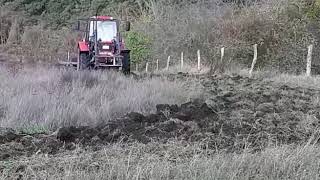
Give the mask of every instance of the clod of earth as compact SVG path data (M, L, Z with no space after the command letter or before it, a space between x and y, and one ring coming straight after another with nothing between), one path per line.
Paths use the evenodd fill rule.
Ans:
M9 128L1 128L0 126L0 144L4 144L4 143L13 141L19 138L19 136L13 129Z
M138 113L130 113L126 116L107 123L107 124L98 126L94 128L90 127L77 127L61 128L58 133L57 138L62 141L67 142L80 142L86 144L90 144L93 137L98 137L101 142L110 143L120 141L138 141L143 143L147 143L154 140L166 141L171 138L176 138L185 140L189 140L195 132L193 131L196 129L204 129L210 126L210 122L218 121L218 116L216 112L210 108L206 103L199 101L195 101L180 105L180 107L176 105L157 105L157 113L145 116Z

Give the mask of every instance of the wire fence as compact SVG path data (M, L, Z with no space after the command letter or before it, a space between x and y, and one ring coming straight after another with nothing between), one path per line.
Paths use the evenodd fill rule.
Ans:
M314 55L314 45L309 45L308 47L302 48L292 49L290 53L278 53L278 61L272 60L272 52L267 52L271 55L267 56L264 49L257 44L252 45L243 45L240 47L217 47L212 49L217 53L210 59L202 55L205 50L198 49L193 57L187 57L185 52L181 52L179 57L175 56L175 58L169 55L167 58L155 59L138 64L133 64L133 71L149 73L153 73L167 71L173 71L188 72L188 70L194 72L201 72L205 69L215 72L216 71L220 71L234 63L238 63L244 65L249 68L249 76L252 76L256 68L265 67L271 67L274 69L291 69L292 72L303 73L307 76L311 76L312 64L313 64L312 59ZM264 62L269 58L269 62Z

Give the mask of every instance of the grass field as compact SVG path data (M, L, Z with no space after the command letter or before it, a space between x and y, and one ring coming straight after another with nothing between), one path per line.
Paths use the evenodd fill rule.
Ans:
M172 82L163 77L136 79L133 76L127 77L120 73L114 72L78 72L71 70L66 70L50 68L26 68L20 71L16 70L13 71L0 66L0 127L43 127L51 129L55 129L58 127L72 125L92 125L110 120L124 115L132 111L144 113L150 113L154 111L156 104L167 103L171 104L185 102L200 95L201 91L201 87L197 85L197 81L180 82L176 81Z
M308 46L314 45L312 56L312 74L319 74L319 52L320 0L179 0L102 0L91 1L27 0L0 0L0 180L58 179L73 180L101 179L112 180L204 180L218 179L263 180L320 179L320 80L319 76L308 77L304 76ZM71 30L77 19L100 14L112 16L121 22L130 20L132 25L130 32L122 32L124 23L119 24L121 35L118 40L125 40L125 48L131 50L131 69L139 68L140 73L128 75L113 71L77 71L53 66L60 60L77 57L78 42L84 35ZM248 71L255 53L252 48L257 43L258 55L253 77L249 77ZM183 52L184 68L180 68ZM200 61L201 71L198 70L198 57ZM144 73L147 65L149 73Z
M153 179L157 180L170 179L280 179L319 179L320 163L320 156L318 142L318 120L317 112L319 104L318 78L259 72L255 74L255 79L247 79L246 71L240 72L241 76L219 75L210 77L204 76L179 76L172 78L168 73L164 76L125 76L116 72L78 72L70 70L51 68L24 68L20 70L0 67L0 127L7 127L17 129L29 134L15 141L0 143L0 179L103 179L122 180L137 179L142 180ZM66 150L70 144L62 145L57 153L45 153L42 149L29 151L27 142L42 144L36 133L50 133L63 126L77 125L87 125L92 126L114 120L131 112L140 112L144 114L154 113L156 105L161 103L174 104L180 104L198 98L211 100L214 105L222 96L230 99L222 102L220 116L227 119L213 120L216 124L231 125L230 128L244 128L261 125L261 133L268 134L270 145L259 150L247 148L231 152L227 149L216 149L208 145L206 139L190 142L172 138L165 142L154 141L146 144L135 142L121 142L85 146L76 143L73 150ZM259 117L251 115L250 102L256 99L262 103L274 101L274 112L270 111L269 107L265 110L266 115L260 117L259 123L251 123L250 119ZM232 136L221 127L221 131L213 142L228 143ZM294 138L310 137L310 141L291 141L289 137ZM19 152L6 159L2 152ZM239 135L239 140L231 139L235 142L234 147L244 142ZM51 135L45 142L50 148L50 138L55 137ZM272 124L278 116L278 128ZM6 138L2 133L0 128L0 138ZM296 126L292 128L294 121L299 121ZM283 112L276 110L284 107ZM228 106L224 106L224 102L229 102ZM28 151L33 153L18 154ZM229 91L239 93L232 95ZM258 109L259 104L252 109ZM258 99L266 96L270 98ZM267 140L262 138L261 143Z
M253 154L246 152L240 154L230 153L222 153L210 154L210 150L202 150L199 145L187 146L175 142L168 144L153 144L143 145L139 144L127 145L114 145L105 147L98 151L85 150L79 149L72 152L67 152L53 156L41 155L35 155L6 162L0 162L0 169L5 168L0 176L0 179L16 179L19 177L22 179L100 179L125 180L138 179L192 179L196 180L227 179L285 179L289 180L294 179L319 179L319 173L320 168L319 159L320 158L319 147L311 145L290 147L288 146L269 148L261 152Z

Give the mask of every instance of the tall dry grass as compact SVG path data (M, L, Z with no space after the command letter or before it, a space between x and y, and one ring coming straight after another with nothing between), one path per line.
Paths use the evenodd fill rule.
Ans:
M40 155L36 155L6 162L0 162L0 169L3 169L0 175L0 179L15 179L18 177L25 179L77 179L81 180L92 179L109 179L116 180L149 179L159 180L168 179L194 179L201 180L224 179L268 179L272 180L277 179L303 179L308 180L315 179L319 179L319 163L320 155L318 146L311 145L294 147L290 146L274 147L254 154L246 152L240 154L232 153L223 153L211 154L211 150L205 150L198 145L186 146L176 142L169 144L151 144L145 145L137 144L128 146L122 145L112 145L95 152L89 150L87 151L79 149L73 152L67 152L54 156Z
M177 103L181 103L187 101L191 98L200 96L201 88L197 83L192 81L188 82L169 81L165 78L152 78L136 79L132 77L127 77L120 73L108 71L80 72L69 70L39 67L25 68L19 71L15 69L11 70L4 67L0 67L0 110L0 126L9 127L24 127L41 126L53 129L60 126L79 125L93 125L97 123L105 122L133 111L144 113L150 113L155 110L156 104L166 103L170 104Z

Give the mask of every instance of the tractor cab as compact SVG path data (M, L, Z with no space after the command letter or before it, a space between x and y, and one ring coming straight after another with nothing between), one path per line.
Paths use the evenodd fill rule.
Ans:
M106 42L107 41L111 42L114 39L118 36L118 23L115 21L98 21L96 22L97 28L97 36L98 40ZM95 35L95 30L94 32L95 26L95 22L93 21L90 22L89 33L89 35L92 39Z
M79 21L77 23L75 29L81 32L85 32L82 40L78 42L78 58L76 64L78 70L82 69L93 68L108 68L121 69L126 72L130 72L130 50L126 50L120 31L120 27L121 21L117 20L112 17L108 16L93 16L93 17L86 19L81 20L83 24ZM126 24L125 30L128 31L130 30L130 23L126 21L125 26Z
M119 26L119 21L115 20L111 17L99 16L98 18L94 17L92 17L93 21L92 19L88 24L88 29L86 37L88 38L89 46L91 47L92 51L93 52L94 52L95 40L97 40L98 51L99 55L108 54L120 54L121 46L123 43L118 30L119 30L120 24Z

